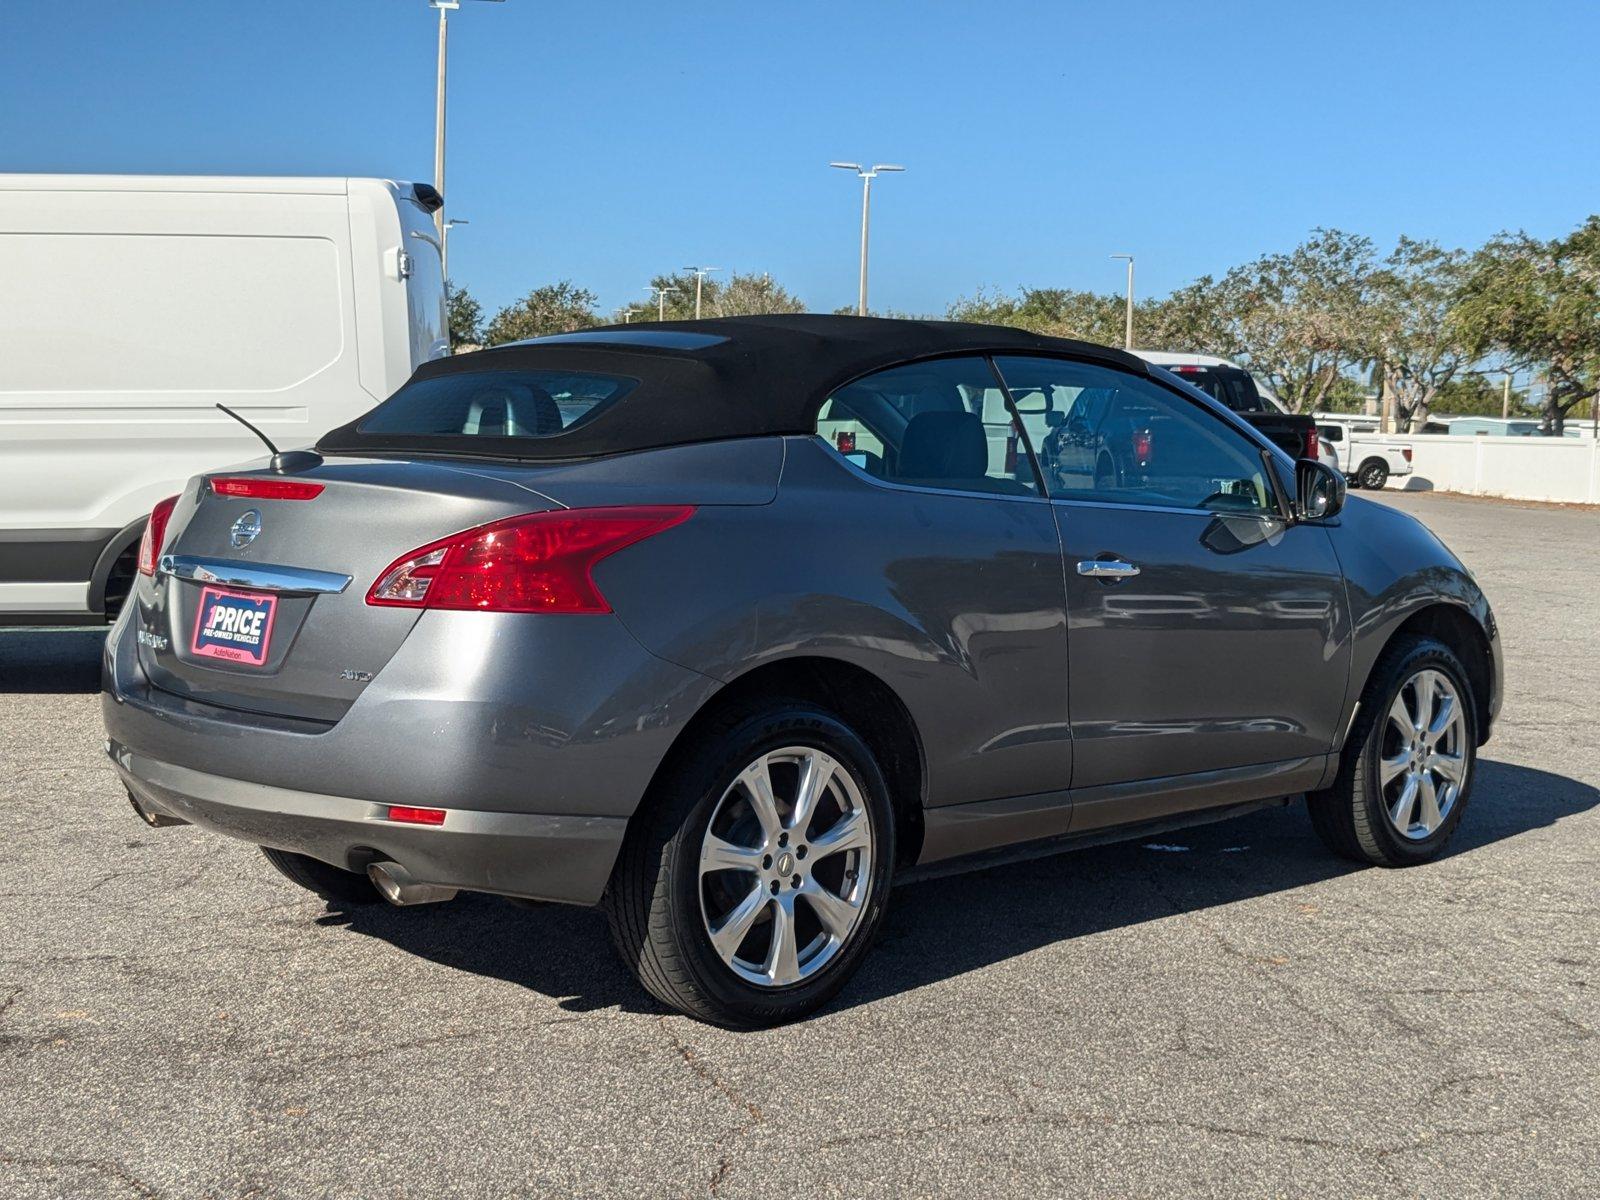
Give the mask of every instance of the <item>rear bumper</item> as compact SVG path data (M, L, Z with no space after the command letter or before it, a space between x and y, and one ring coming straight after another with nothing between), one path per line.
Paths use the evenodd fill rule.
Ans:
M221 833L357 870L380 857L399 863L420 883L591 905L602 895L627 825L670 745L718 683L648 654L614 618L544 618L515 614L427 613L376 679L334 724L240 712L183 698L152 686L137 658L138 606L130 603L108 636L103 657L102 716L114 765L141 806ZM448 815L442 827L399 826L384 819L389 804L445 809Z
M112 739L106 748L119 775L142 809L253 843L301 853L345 869L363 871L370 862L386 860L402 864L418 882L537 899L592 905L602 896L627 826L626 818L537 814L449 809L441 826L402 825L386 820L386 804L259 784L207 773L138 754Z

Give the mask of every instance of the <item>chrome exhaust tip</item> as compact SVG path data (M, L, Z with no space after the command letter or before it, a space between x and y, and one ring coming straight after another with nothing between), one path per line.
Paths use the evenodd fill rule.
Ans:
M445 902L455 898L459 889L417 882L404 867L392 861L379 861L368 865L367 875L384 899L395 906L407 906Z

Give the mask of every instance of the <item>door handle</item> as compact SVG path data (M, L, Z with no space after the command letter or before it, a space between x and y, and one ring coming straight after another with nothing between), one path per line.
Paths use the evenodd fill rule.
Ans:
M1101 559L1079 561L1076 572L1082 576L1110 579L1125 579L1140 575L1140 568L1136 565L1125 561Z

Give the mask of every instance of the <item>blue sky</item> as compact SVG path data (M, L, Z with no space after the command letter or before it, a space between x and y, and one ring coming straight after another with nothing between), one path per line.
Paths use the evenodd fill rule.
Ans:
M818 310L854 301L859 183L824 164L836 158L906 163L874 190L873 306L931 313L980 285L1120 288L1123 270L1108 253L1136 253L1141 294L1156 294L1265 251L1286 248L1318 224L1390 240L1401 232L1469 246L1507 226L1552 236L1600 208L1600 6L1592 3L941 3L579 3L468 3L451 19L450 209L473 223L452 236L452 274L492 308L543 282L569 277L596 290L604 307L643 302L649 275L695 262L771 273ZM435 20L424 0L6 0L0 51L0 170L377 175L428 180L432 173Z

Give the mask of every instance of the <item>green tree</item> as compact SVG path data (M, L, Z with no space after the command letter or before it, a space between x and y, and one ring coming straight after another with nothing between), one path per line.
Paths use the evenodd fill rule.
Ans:
M1465 279L1467 254L1460 250L1443 250L1436 244L1402 236L1395 250L1368 278L1368 300L1360 321L1367 354L1378 370L1380 383L1394 399L1397 428L1421 430L1442 389L1472 362L1471 348L1453 314Z
M1543 242L1522 232L1499 234L1472 257L1454 319L1474 356L1500 351L1516 366L1540 368L1548 381L1542 415L1545 433L1561 434L1568 412L1594 395L1600 379L1600 216L1590 216L1578 230L1566 237Z
M695 297L696 279L693 272L682 271L671 274L659 274L653 277L647 289L641 289L643 297L637 305L629 305L641 310L634 318L635 322L663 319L669 321L691 320L695 318ZM707 275L701 284L702 316L716 316L716 303L722 289L715 277ZM664 297L658 298L657 291L664 288L668 291Z
M1360 414L1366 413L1369 398L1372 394L1368 386L1360 379L1343 373L1329 389L1321 403L1320 411Z
M1362 360L1367 338L1363 325L1363 308L1369 296L1374 254L1369 238L1318 228L1309 239L1288 253L1267 255L1230 270L1217 286L1218 336L1238 351L1256 375L1265 379L1293 413L1320 409L1348 367Z
M741 274L735 271L717 291L715 316L761 315L783 313L801 313L807 311L804 303L777 283L767 274Z
M567 280L535 288L521 300L500 310L490 322L485 332L485 344L492 345L595 326L600 323L594 311L596 294Z
M951 320L1014 326L1052 336L1065 337L1120 346L1123 340L1124 302L1120 297L1070 289L1048 288L1023 288L1014 297L981 288L971 296L959 299L948 307L946 317Z
M1453 379L1440 387L1432 408L1438 412L1451 415L1500 416L1504 399L1502 380L1475 373L1468 373ZM1526 391L1511 390L1509 412L1512 417L1538 416L1538 409L1529 406Z
M1221 289L1211 276L1205 276L1163 298L1142 301L1136 304L1134 338L1136 347L1179 352L1197 352L1232 358L1244 356L1245 348L1237 341L1237 330L1227 318Z
M458 288L447 280L446 289L448 304L449 337L452 352L467 349L475 349L483 343L483 313L480 303L464 288Z

